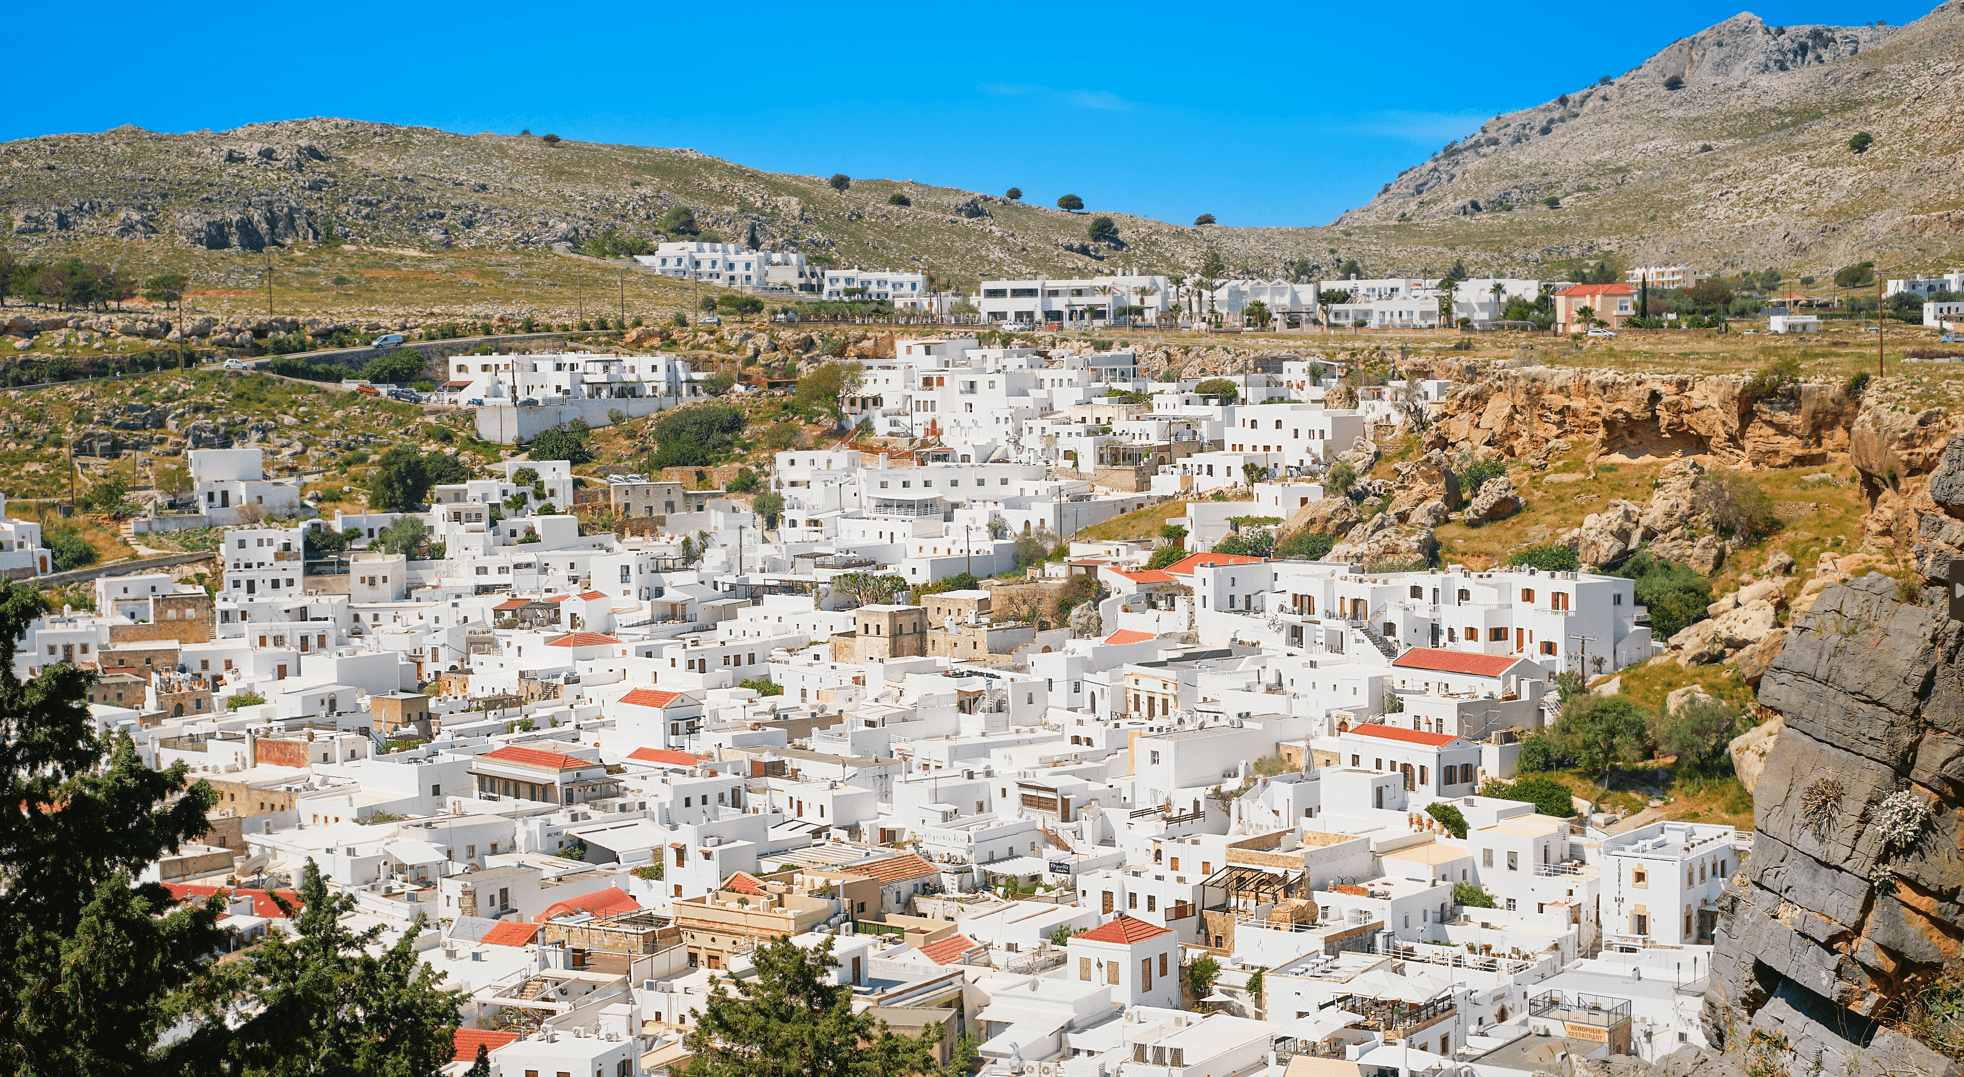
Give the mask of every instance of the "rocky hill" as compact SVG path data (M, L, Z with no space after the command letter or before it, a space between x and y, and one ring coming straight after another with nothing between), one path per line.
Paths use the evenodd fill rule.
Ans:
M470 135L341 119L309 119L249 125L232 131L165 134L124 127L101 133L54 135L0 144L0 207L15 247L36 250L104 240L178 244L196 251L256 251L269 244L311 243L328 235L384 247L508 249L582 243L610 229L647 241L673 207L688 207L700 226L730 240L754 240L767 249L803 251L837 265L921 270L973 282L979 274L1084 274L1128 266L1193 267L1212 245L1239 271L1273 277L1298 255L1329 257L1313 229L1187 228L1117 212L1118 242L1093 244L1087 239L1088 215L906 180L857 179L841 192L821 177L765 173L684 149L620 146L518 135Z
M1523 265L1546 257L1616 251L1632 263L1688 260L1712 268L1826 268L1871 258L1886 267L1937 268L1964 248L1964 4L1952 1L1907 27L1770 26L1746 13L1674 43L1635 69L1529 109L1498 116L1389 183L1370 204L1342 215L1336 226L1362 230L1389 249L1458 246L1488 253L1498 266ZM1865 131L1874 141L1864 152L1852 151L1849 139Z
M338 236L385 248L511 250L582 242L610 229L649 239L672 207L687 206L705 229L847 265L928 270L945 280L1028 273L1078 274L1129 266L1191 273L1211 246L1237 275L1279 276L1299 257L1319 276L1356 257L1368 272L1440 272L1458 258L1477 270L1537 272L1544 263L1614 251L1631 262L1689 260L1714 268L1774 267L1816 273L1869 257L1887 267L1944 268L1964 245L1964 0L1952 0L1908 27L1769 26L1745 13L1675 43L1633 70L1492 121L1386 184L1379 196L1325 228L1193 228L1117 212L1118 243L1090 243L1086 216L912 180L859 179L837 192L821 177L767 173L684 149L636 147L487 133L471 135L342 119L303 119L173 135L128 128L0 143L0 218L11 246L31 251L80 245L172 245L200 255ZM1875 139L1864 153L1847 147L1858 131Z

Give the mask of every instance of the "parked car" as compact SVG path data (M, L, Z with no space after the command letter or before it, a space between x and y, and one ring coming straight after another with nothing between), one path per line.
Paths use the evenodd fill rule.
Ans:
M1940 337L1939 343L1964 343L1964 333L1946 333Z
M1034 330L1029 323L1019 322L1004 322L999 327L1002 331L1011 332L1030 332Z
M1586 331L1587 337L1602 339L1614 338L1618 335L1611 330L1600 328L1592 328Z
M1880 327L1869 326L1871 327L1865 327L1863 331L1866 333L1880 333Z
M389 333L374 339L371 343L371 347L384 348L392 348L401 346L405 339L401 333Z
M236 358L226 360L223 365L223 369L235 371L244 371L254 369L254 365L245 361Z
M399 401L419 404L422 400L422 395L413 390L402 388L393 388L386 393L390 398Z
M697 320L697 324L702 325L718 325L722 324L722 319L717 315L713 313L706 313L699 316Z
M355 391L360 395L378 396L382 395L380 390L371 385L365 384L355 386Z

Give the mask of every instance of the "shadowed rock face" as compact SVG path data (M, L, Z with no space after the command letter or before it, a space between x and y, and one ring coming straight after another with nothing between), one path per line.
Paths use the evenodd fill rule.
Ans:
M1791 1073L1808 1072L1819 1054L1822 1074L1948 1074L1964 1070L1892 1028L1901 1000L1952 965L1964 948L1959 812L1964 795L1964 628L1935 609L1900 603L1896 580L1874 575L1829 589L1796 625L1760 685L1760 702L1782 714L1785 727L1767 758L1755 791L1757 837L1747 866L1727 883L1704 1019L1707 1035L1737 1063L1765 1055ZM1894 838L1882 823L1885 799L1905 804L1905 793L1929 814L1911 839Z

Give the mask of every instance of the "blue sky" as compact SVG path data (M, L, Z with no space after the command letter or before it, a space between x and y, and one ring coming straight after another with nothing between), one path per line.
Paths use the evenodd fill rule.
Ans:
M91 10L91 23L123 26L117 46L78 78L72 49L56 44L21 50L9 60L14 85L60 87L0 109L0 140L134 124L156 131L222 129L256 121L328 115L456 130L548 133L584 140L687 147L765 170L905 179L999 193L1013 184L1044 205L1069 191L1091 206L1183 222L1210 211L1225 225L1317 225L1370 198L1384 182L1496 113L1529 106L1635 66L1663 46L1743 10L1734 3L1684 2L1607 11L1593 33L1568 35L1534 8L1415 2L1405 5L1097 5L735 4L480 4L196 5L167 11L114 0ZM1770 24L1908 22L1928 12L1928 3L1791 2L1752 9ZM47 4L23 7L10 20L17 40L56 43L74 35L71 11Z

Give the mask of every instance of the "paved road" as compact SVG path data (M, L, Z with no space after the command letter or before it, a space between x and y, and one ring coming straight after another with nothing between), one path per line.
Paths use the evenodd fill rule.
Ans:
M73 583L90 582L98 578L118 576L173 567L218 557L217 552L198 552L173 554L156 557L131 560L31 578L37 586L46 587L66 586Z

